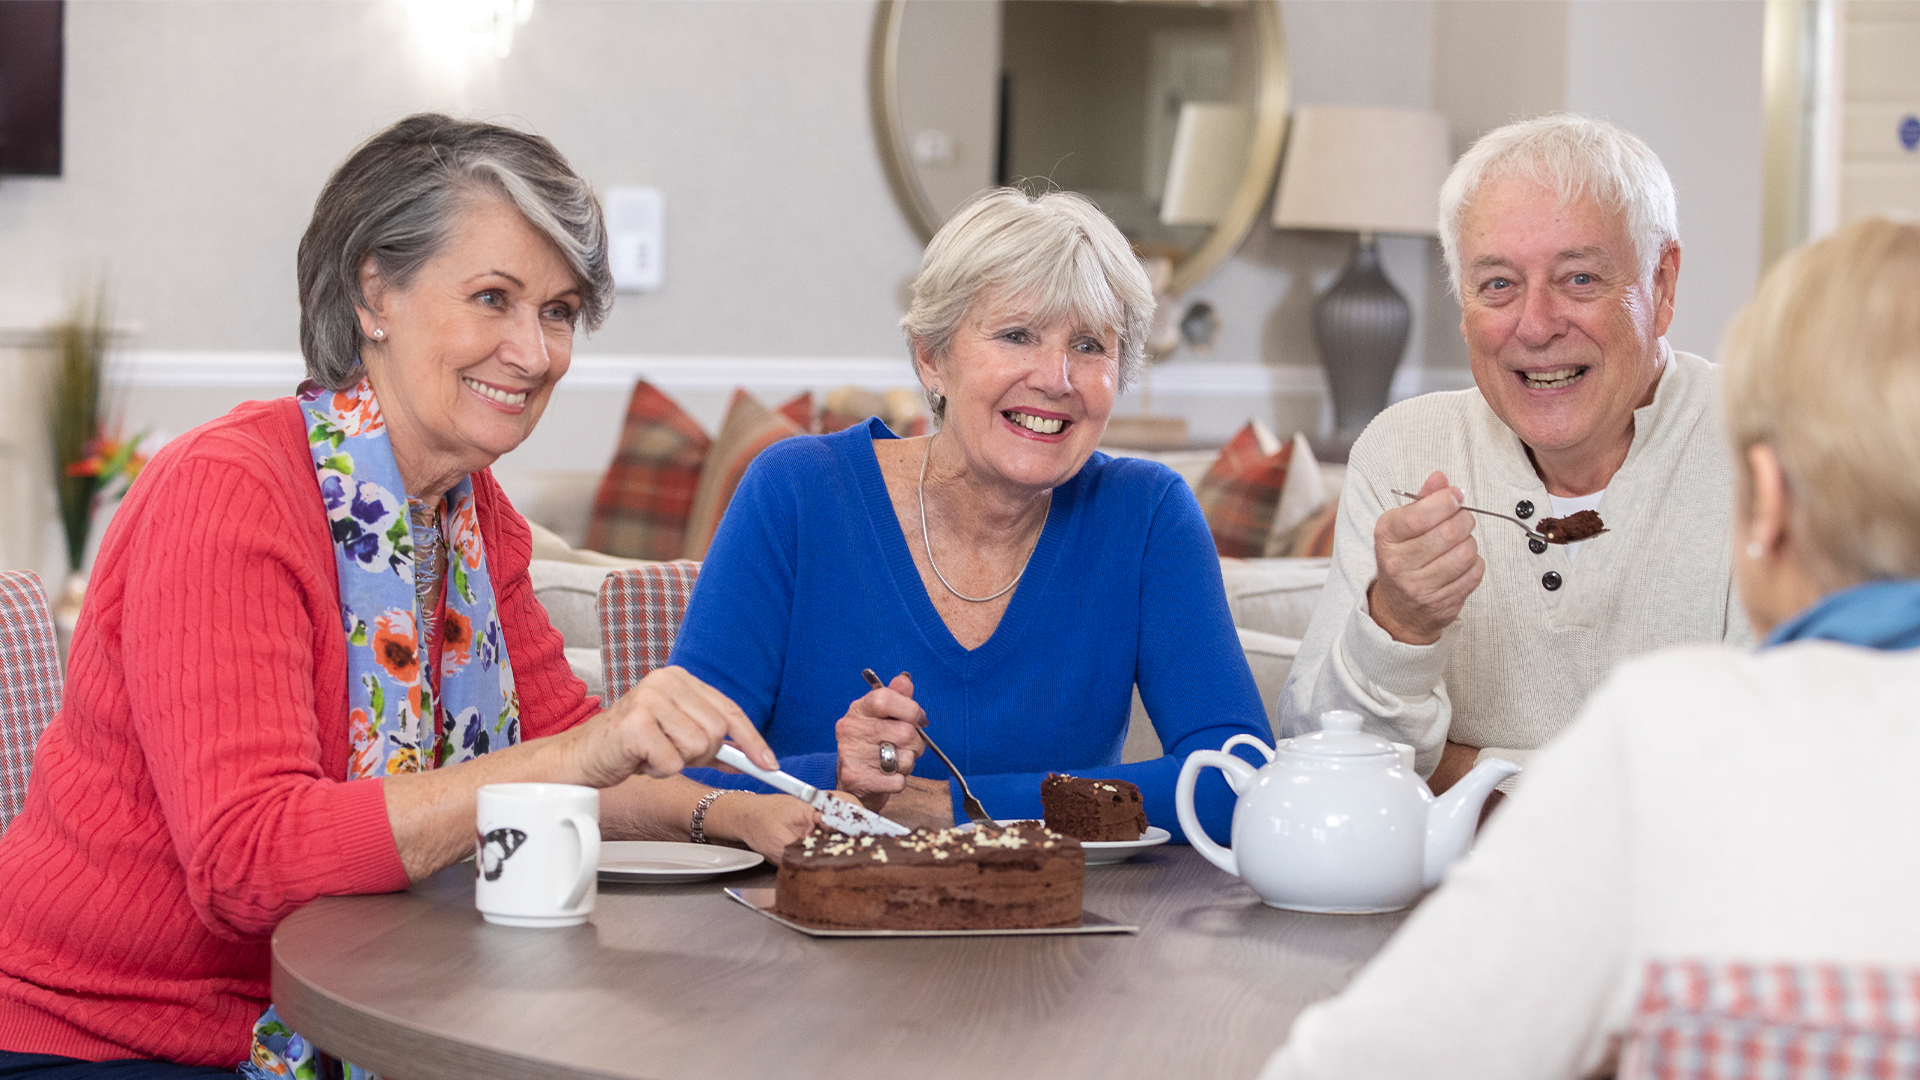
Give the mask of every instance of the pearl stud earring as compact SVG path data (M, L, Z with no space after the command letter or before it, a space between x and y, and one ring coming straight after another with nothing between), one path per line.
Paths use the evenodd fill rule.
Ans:
M383 340L385 336L384 330L380 328L375 328L372 333L372 337L377 340Z

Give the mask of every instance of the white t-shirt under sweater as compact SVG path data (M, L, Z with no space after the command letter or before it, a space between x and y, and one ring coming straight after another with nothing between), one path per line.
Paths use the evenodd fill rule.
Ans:
M1631 662L1596 694L1576 724L1534 759L1529 782L1495 814L1478 843L1344 992L1303 1012L1261 1080L1545 1079L1583 1076L1603 1060L1630 1018L1648 960L1829 962L1902 968L1920 966L1920 708L1920 649L1888 653L1811 640L1754 652L1711 646L1672 650Z
M1434 645L1418 646L1395 641L1372 620L1364 595L1376 572L1372 535L1383 509L1405 503L1390 490L1417 490L1436 468L1465 491L1467 504L1509 514L1528 502L1534 522L1554 512L1552 503L1519 438L1498 419L1477 389L1426 395L1396 404L1377 417L1353 447L1337 520L1332 569L1279 702L1282 736L1318 730L1321 712L1347 708L1369 718L1368 729L1415 747L1418 771L1430 774L1448 738L1521 762L1565 727L1592 691L1620 662L1664 646L1716 642L1751 643L1750 632L1732 592L1729 532L1734 476L1721 425L1715 369L1696 355L1672 352L1650 403L1634 412L1634 436L1626 458L1604 490L1605 534L1583 543L1576 566L1563 545L1534 553L1521 529L1495 519L1477 518L1474 534L1487 571L1453 626Z

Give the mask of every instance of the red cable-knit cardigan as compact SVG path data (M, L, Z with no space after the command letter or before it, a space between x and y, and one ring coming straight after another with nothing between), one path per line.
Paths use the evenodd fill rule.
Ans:
M298 407L292 398L248 403L172 442L156 456L115 515L101 548L73 646L62 709L38 745L26 806L0 839L0 1048L100 1060L135 1057L231 1067L241 1061L269 996L269 936L281 919L314 897L396 891L408 885L384 806L381 779L345 781L349 753L344 640L334 554ZM588 718L599 706L565 664L562 639L531 592L531 532L485 471L473 476L479 520L528 738L559 732Z

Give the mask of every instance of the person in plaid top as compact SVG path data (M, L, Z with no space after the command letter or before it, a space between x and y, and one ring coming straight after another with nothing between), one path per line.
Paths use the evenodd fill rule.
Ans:
M1618 1068L1621 1080L1836 1080L1920 1076L1920 845L1913 839L1920 798L1920 433L1920 226L1873 218L1782 259L1730 327L1724 344L1726 429L1738 471L1731 541L1741 602L1763 647L1685 646L1633 660L1606 682L1563 736L1537 756L1530 780L1491 821L1477 846L1343 993L1302 1013L1262 1080L1573 1079ZM1673 515L1663 528L1699 529L1692 515Z

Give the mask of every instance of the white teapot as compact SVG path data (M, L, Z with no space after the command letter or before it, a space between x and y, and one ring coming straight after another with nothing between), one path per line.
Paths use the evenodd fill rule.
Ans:
M1439 882L1446 868L1469 848L1484 800L1498 783L1521 769L1504 759L1486 758L1437 801L1394 743L1361 730L1362 716L1345 710L1322 714L1322 731L1281 741L1276 751L1250 735L1235 735L1219 751L1199 750L1185 760L1176 789L1177 815L1191 845L1215 865L1243 880L1270 906L1306 912L1368 913L1401 910ZM1219 768L1236 795L1230 850L1212 841L1202 829L1193 808L1194 787L1202 768ZM1258 771L1228 751L1236 745L1254 745L1269 759Z

